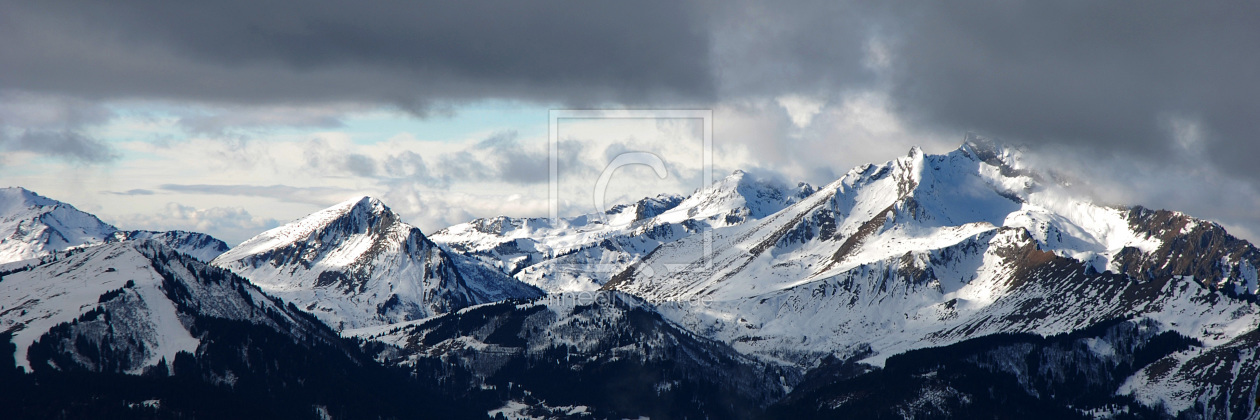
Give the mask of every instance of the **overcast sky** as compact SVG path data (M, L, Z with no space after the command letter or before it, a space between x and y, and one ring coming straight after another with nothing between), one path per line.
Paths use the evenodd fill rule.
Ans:
M615 2L569 1L359 2L226 0L216 2L0 0L0 185L22 186L85 209L125 229L183 229L207 232L233 242L358 194L376 195L427 232L484 215L543 216L547 211L547 142L549 109L712 109L716 175L740 168L787 180L827 183L857 164L890 160L916 144L936 154L955 149L967 131L1025 146L1038 163L1073 173L1103 201L1175 209L1222 222L1239 236L1260 239L1260 166L1253 163L1260 150L1260 6L1253 2L846 2L693 1ZM642 168L619 171L609 202L663 192L686 193L699 186L702 125L690 120L654 121L611 119L561 122L562 207L569 212L589 211L590 182L611 158L624 151L648 150L666 159L671 175L662 180Z

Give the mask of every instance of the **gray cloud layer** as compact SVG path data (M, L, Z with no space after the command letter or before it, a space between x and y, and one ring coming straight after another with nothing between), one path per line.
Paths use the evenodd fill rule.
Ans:
M761 95L800 93L830 97L856 89L885 88L892 92L896 107L922 124L955 131L975 130L1018 141L1109 146L1137 152L1170 152L1150 144L1168 145L1176 121L1196 122L1206 148L1222 164L1239 169L1259 150L1255 74L1260 67L1260 7L1255 3L1119 2L994 2L982 1L874 4L825 1L785 5L749 0L734 2L585 2L535 1L415 2L245 1L177 3L137 0L114 2L74 1L23 2L2 0L0 19L0 87L89 98L163 98L240 103L362 102L395 104L420 109L435 102L504 98L580 103L679 104ZM891 69L872 69L869 55L875 42L886 48ZM326 115L318 124L336 125L335 115Z
M327 205L329 195L335 197L334 202L354 192L338 188L324 187L298 187L283 185L269 185L265 186L253 185L177 184L163 184L159 188L164 191L195 194L206 194L276 198L281 201L322 205Z
M1250 158L1260 151L1257 98L1260 94L1255 74L1260 68L1260 3L1130 2L973 2L928 3L916 18L899 27L894 74L895 97L899 104L923 121L952 128L981 130L996 136L1024 142L1050 142L1079 147L1103 146L1148 156L1202 151L1232 170L1258 177ZM1198 125L1198 133L1180 133L1200 137L1198 146L1174 139L1180 124Z
M18 135L11 138L6 138L0 133L0 146L7 150L32 152L80 163L97 163L115 160L117 156L108 146L98 140L76 131L70 130L27 130Z
M152 97L236 102L349 101L388 102L421 107L433 100L474 99L491 96L582 101L640 101L655 97L703 97L712 93L707 35L695 5L668 1L635 2L493 1L457 2L386 1L363 3L324 1L279 1L173 2L132 0L115 2L71 1L27 2L3 0L0 33L7 47L0 50L0 86L101 97Z

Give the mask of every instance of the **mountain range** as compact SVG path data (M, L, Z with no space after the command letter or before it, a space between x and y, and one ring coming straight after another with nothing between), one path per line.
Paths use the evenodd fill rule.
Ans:
M957 150L934 156L916 148L886 163L859 166L825 186L782 182L739 171L689 195L658 195L596 213L558 219L498 217L465 222L426 235L376 199L358 196L230 247L202 233L121 231L74 207L19 188L0 190L0 325L14 359L5 382L31 384L5 402L27 416L85 413L107 408L129 416L178 417L232 415L206 399L213 397L245 403L246 411L298 418L465 417L548 418L950 418L1260 418L1260 250L1214 223L1174 211L1098 203L1071 185L1070 175L1033 169L1018 150L971 136ZM128 384L105 393L87 384Z

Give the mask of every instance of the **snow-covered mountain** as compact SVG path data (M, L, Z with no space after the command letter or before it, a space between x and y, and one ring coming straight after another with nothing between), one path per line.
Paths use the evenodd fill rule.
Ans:
M213 260L213 264L236 272L268 292L295 304L337 329L358 328L430 317L476 304L515 298L538 297L542 292L507 276L475 259L449 253L426 238L419 229L405 223L383 203L373 198L362 197L349 200L261 234L244 242Z
M1227 234L1221 226L1176 212L1096 205L1023 166L1017 151L980 141L970 141L946 155L927 155L917 148L904 157L879 165L863 166L790 207L754 222L713 231L713 253L697 258L704 242L696 235L668 243L618 275L605 286L658 302L666 316L694 331L762 357L808 367L830 354L843 358L862 353L865 362L881 366L888 357L917 348L941 346L993 333L1065 334L1111 319L1152 319L1156 328L1190 337L1211 348L1243 340L1260 326L1260 308L1256 307L1258 252L1254 246ZM1223 388L1206 385L1197 392L1159 393L1161 380L1135 382L1131 391L1180 411L1203 399L1230 393ZM1181 366L1192 349L1166 359Z
M31 259L85 244L102 243L118 230L103 222L93 215L83 212L68 204L45 197L20 187L0 188L0 263Z
M225 243L206 234L181 231L123 231L102 221L94 215L81 211L69 204L45 197L20 187L0 188L0 239L0 263L12 262L40 257L75 247L98 244L109 241L121 241L137 239L153 239L207 262L228 249Z
M772 214L812 194L815 188L802 182L793 188L774 180L742 171L736 171L725 178L686 197L668 195L646 198L632 204L617 205L601 214L597 213L562 219L498 217L471 221L441 230L431 236L434 241L458 252L477 257L526 282L551 292L582 291L596 290L634 261L650 253L662 244L716 228L734 226Z

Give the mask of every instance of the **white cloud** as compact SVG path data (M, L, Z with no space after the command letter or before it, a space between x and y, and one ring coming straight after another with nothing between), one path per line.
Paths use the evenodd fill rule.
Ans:
M776 99L777 103L787 112L793 124L800 128L804 128L808 126L812 120L822 109L827 102L823 100L794 94L782 96Z
M1260 216L1250 209L1260 208L1260 192L1247 181L1227 174L1207 163L1207 157L1190 154L1183 156L1178 165L1156 162L1141 156L1119 152L1106 156L1092 156L1086 151L1072 148L1043 146L1034 148L1024 155L1027 162L1039 171L1052 171L1071 180L1077 193L1085 194L1100 203L1118 205L1141 205L1149 208L1181 211L1195 217L1221 223L1231 234L1251 241L1260 242Z
M161 211L155 213L123 215L110 220L122 229L169 230L180 230L200 232L208 232L231 245L238 243L265 230L278 226L280 222L274 219L253 216L242 207L226 207L198 208L169 201Z
M1205 136L1201 122L1197 119L1181 115L1171 115L1163 118L1161 122L1169 133L1172 140L1179 152L1193 156L1199 156L1203 151L1205 147L1204 140Z
M820 108L807 127L800 127L786 113L777 112L782 106L779 100L748 100L721 104L715 111L715 145L722 154L716 159L719 166L725 169L758 169L781 174L789 180L801 180L818 184L832 181L853 167L866 163L883 162L905 154L912 146L919 146L930 152L944 152L960 146L963 133L938 133L913 128L897 115L886 95L876 90L850 93L828 102Z

